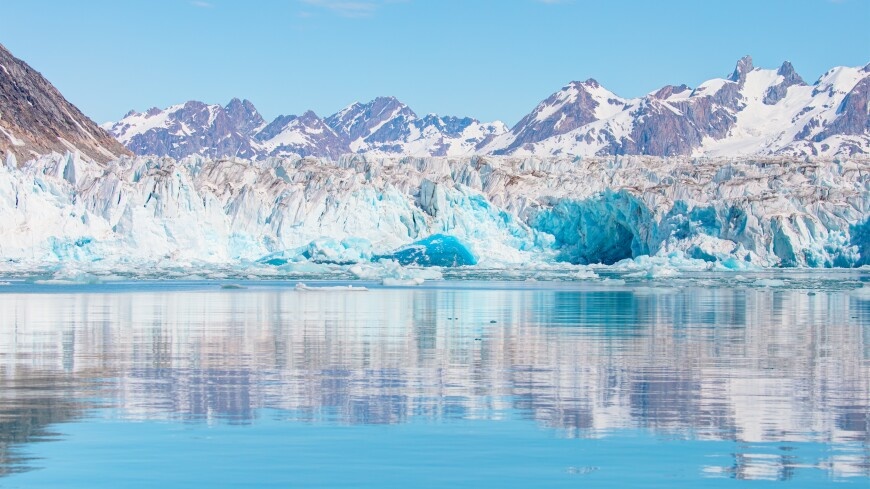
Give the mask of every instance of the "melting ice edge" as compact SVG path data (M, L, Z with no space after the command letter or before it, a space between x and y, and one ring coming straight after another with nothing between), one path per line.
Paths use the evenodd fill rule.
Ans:
M361 278L440 278L444 267L495 269L564 267L577 270L591 264L646 271L650 277L665 276L679 270L748 270L772 267L859 267L870 263L870 161L859 158L816 161L781 158L731 159L658 158L642 156L543 159L502 157L373 159L355 155L338 159L278 158L255 161L191 157L180 160L151 157L122 158L105 165L71 154L43 156L18 167L13 158L0 168L0 274L23 274L41 270L114 271L138 276L148 270L234 267L258 275L292 272L316 274L339 269Z

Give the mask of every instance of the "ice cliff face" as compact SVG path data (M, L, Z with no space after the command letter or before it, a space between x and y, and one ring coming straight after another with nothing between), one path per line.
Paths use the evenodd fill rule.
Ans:
M264 123L254 111L233 125L219 123L220 116L192 120L181 108L199 101L141 114L133 113L118 122L104 126L136 153L178 157L191 155L260 158L272 156L308 155L335 158L341 154L365 154L371 156L451 156L500 155L554 157L626 155L737 157L786 155L831 157L870 154L870 114L867 110L870 67L835 67L809 86L786 60L777 70L755 68L749 56L740 59L730 76L707 81L694 88L668 85L639 98L627 99L617 96L593 79L572 82L544 100L509 130L502 122L484 123L474 119L431 115L421 117L394 97L379 97L367 103L355 103L322 120L310 111L301 117L281 116L270 125L267 138L262 132ZM268 144L268 138L294 142L288 145ZM286 120L307 119L307 124L285 125ZM219 106L207 106L209 112L230 111Z
M426 264L475 264L482 268L554 263L605 264L648 256L704 267L742 268L755 266L848 267L870 263L870 162L856 158L811 162L777 159L744 160L635 157L542 160L500 157L372 159L359 156L333 160L270 158L261 161L125 157L104 166L70 154L42 157L19 168L0 168L0 245L4 268L10 269L65 262L132 268L147 264L171 263L179 266L250 263L278 267L296 263L331 263L348 265L386 258L401 260L425 255Z

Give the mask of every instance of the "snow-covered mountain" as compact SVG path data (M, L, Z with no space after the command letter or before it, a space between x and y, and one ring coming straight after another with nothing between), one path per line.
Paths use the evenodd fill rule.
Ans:
M209 105L194 100L164 109L153 108L144 113L131 111L120 121L102 125L136 154L168 156L179 158L196 155L214 158L228 156L252 159L292 155L336 158L343 154L354 153L421 156L440 155L458 156L472 154L494 137L508 130L501 122L485 124L471 118L443 117L432 114L420 118L406 105L392 97L379 97L365 104L355 103L323 120L310 110L300 116L281 115L267 125L250 101L234 99L225 106Z
M335 158L348 152L346 141L312 111L307 111L301 116L280 116L252 137L259 143L258 148L261 155L278 156L298 155L303 156L321 156Z
M508 131L502 122L484 123L472 118L442 117L432 113L421 118L406 105L392 97L379 97L365 104L357 103L352 104L326 119L327 123L347 140L351 152L356 153L376 155L437 156L459 156L472 154L495 137Z
M191 101L164 109L152 108L143 113L131 111L118 123L102 125L129 149L138 154L156 154L178 158L194 154L212 157L237 156L244 158L254 158L260 156L260 148L252 137L267 124L250 101L233 99L226 106L210 105L197 101Z
M812 85L807 85L787 61L777 70L757 69L749 56L740 59L730 77L710 80L693 89L685 85L664 87L643 97L632 99L621 99L592 80L571 83L545 100L507 133L483 148L484 153L540 156L638 154L664 156L684 155L705 156L789 155L798 156L870 154L870 116L866 107L870 88L870 65L863 68L837 67L824 74Z
M0 45L0 157L22 163L39 155L51 152L79 151L86 156L100 162L131 153L63 97L58 90L39 73Z
M798 157L870 154L870 116L866 107L870 94L870 67L837 67L824 74L812 85L805 83L788 61L776 70L756 69L749 56L742 58L729 76L706 81L697 87L667 85L640 98L624 99L592 80L570 83L540 103L508 131L502 122L484 123L474 119L428 115L421 117L394 97L379 97L367 103L354 103L321 121L312 111L300 117L280 115L263 135L266 126L248 101L243 104L249 110L232 124L218 122L226 108L193 102L163 110L153 109L145 114L132 113L117 123L105 126L137 154L227 156L261 157L290 154L336 157L340 154L353 153L380 156L463 156L467 155L570 156L616 155L703 156L789 155ZM189 104L202 114L194 121Z

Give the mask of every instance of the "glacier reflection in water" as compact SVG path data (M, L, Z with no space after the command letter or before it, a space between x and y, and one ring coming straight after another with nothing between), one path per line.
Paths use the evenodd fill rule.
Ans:
M46 288L12 284L0 296L0 472L25 487L29 477L54 470L52 456L42 456L39 447L62 446L88 434L88 426L161 422L206 432L216 426L244 430L267 425L273 434L288 426L341 428L350 437L354 426L428 425L445 432L471 424L477 432L536 426L559 446L572 440L594 451L625 436L651 436L650 449L667 451L669 444L692 441L691 450L711 449L704 462L688 467L689 478L796 480L802 472L824 480L858 482L870 476L870 298L845 291L807 291L729 286L672 288L460 283L406 289L374 288L368 292L296 291L291 284L249 284L247 289L223 290L211 282L172 285L140 283ZM564 466L564 475L617 482L621 474L607 474L599 465ZM462 450L443 441L431 450ZM35 466L46 470L9 475Z

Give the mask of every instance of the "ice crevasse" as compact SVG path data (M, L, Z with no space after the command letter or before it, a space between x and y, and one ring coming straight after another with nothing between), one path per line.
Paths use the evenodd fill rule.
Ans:
M504 157L371 159L356 155L335 161L312 158L287 158L256 161L131 157L100 165L72 154L39 157L20 166L11 161L0 168L0 271L67 263L134 268L145 264L170 263L180 266L247 264L278 267L294 263L327 263L347 265L391 260L407 266L517 267L557 263L613 265L655 259L693 267L852 267L870 265L870 161L859 159L798 161L781 158L749 159L707 159L636 157L527 159Z

